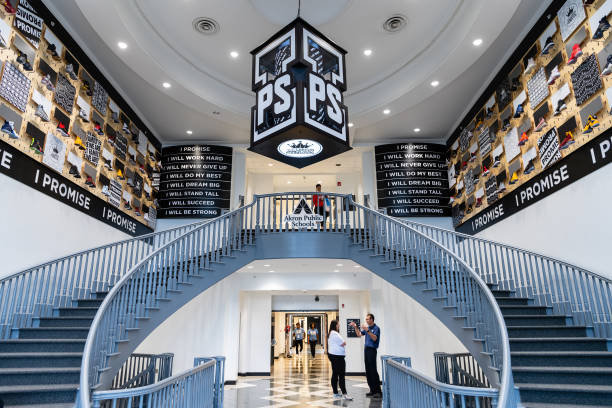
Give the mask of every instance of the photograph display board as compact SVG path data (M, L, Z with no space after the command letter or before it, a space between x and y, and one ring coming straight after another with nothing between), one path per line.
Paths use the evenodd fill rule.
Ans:
M388 215L398 217L429 216L450 216L450 211L448 189L448 168L445 158L446 147L442 145L421 143L400 143L396 144L379 145L375 147L378 207L387 209Z
M220 216L224 210L229 210L230 206L232 160L232 148L224 146L204 145L188 145L184 146L175 146L164 148L162 152L162 167L159 198L160 207L157 216L159 218L212 218Z
M360 319L358 318L348 318L347 321L347 338L355 338L359 337L356 332L356 329L352 327L351 323L355 323L356 324L358 329L360 330L361 326L360 325Z

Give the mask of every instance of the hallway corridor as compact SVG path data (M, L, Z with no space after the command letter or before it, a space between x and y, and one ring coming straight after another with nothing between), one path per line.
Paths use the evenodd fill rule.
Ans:
M229 408L282 407L333 407L378 408L382 406L382 399L369 399L364 395L369 391L365 378L361 376L350 376L346 378L347 391L354 401L333 400L330 383L331 367L326 355L318 352L314 359L304 352L290 359L284 358L275 359L271 377L240 377L236 385L229 385L225 387L225 401L224 406Z

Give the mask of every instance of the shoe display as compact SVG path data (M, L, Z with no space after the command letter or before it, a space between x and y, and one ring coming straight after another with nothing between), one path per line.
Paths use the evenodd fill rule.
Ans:
M599 126L599 122L596 115L589 115L588 120L588 122L591 128L595 128Z
M477 155L474 151L473 153L470 153L470 157L469 162L473 162L475 159L476 161Z
M504 182L500 182L499 184L496 192L499 193L501 193L505 191L505 184Z
M119 123L119 113L117 112L111 112L111 117L114 123Z
M14 122L5 120L4 124L2 125L1 130L4 133L8 134L10 138L14 139L18 139L19 137L16 133L14 127Z
M92 91L88 81L83 80L82 88L84 92L85 92L87 96L92 96Z
M475 207L477 208L482 206L482 197L478 198L477 198Z
M525 72L526 74L530 74L537 66L534 60L534 58L529 58L528 61L528 63L525 69Z
M449 205L453 203L454 203L455 199L454 195L453 197L452 195L449 199Z
M65 70L72 80L77 80L78 78L78 77L74 71L73 65L71 64L67 64Z
M535 170L534 161L532 158L528 163L527 166L524 171L524 174L529 174Z
M125 180L125 178L121 169L117 169L117 178L120 180Z
M110 191L108 185L103 185L102 190L101 189L102 194L107 195L105 196L110 196Z
M550 76L547 83L549 84L547 85L553 85L557 78L558 79L560 77L560 73L557 66L555 66L551 72Z
M491 118L494 113L494 110L488 107L486 109L486 116L487 118Z
M466 214L470 214L471 213L473 209L472 206L469 206L466 211Z
M480 131L482 129L483 125L483 121L481 120L479 120L476 124L476 131Z
M570 130L567 132L566 132L564 140L561 142L560 149L563 150L567 148L571 145L575 143L573 136Z
M518 145L521 146L522 146L529 141L529 136L527 136L527 132L523 132L520 139L519 140Z
M509 129L510 127L510 120L508 119L504 119L502 126L502 130L505 131Z
M579 45L580 44L574 44L572 48L572 52L568 61L568 64L573 64L577 61L579 57L583 55L582 51Z
M514 113L513 118L519 118L524 112L522 104L519 104L516 109L515 114Z
M65 125L61 122L58 122L58 124L56 128L56 131L61 135L65 137L69 137L68 130Z
M0 48L5 48L9 45L8 44L6 40L3 36L1 32L0 33Z
M602 71L602 75L605 76L610 75L608 74L612 73L612 55L608 55L604 69Z
M595 40L603 38L604 32L610 29L610 25L605 15L600 20L597 28L592 38L593 39Z
M487 176L490 172L490 171L487 167L483 165L482 174L483 176Z
M125 123L123 123L122 131L127 134L130 134L130 130L128 125Z
M78 136L77 135L74 144L80 148L81 150L85 150L85 147L80 137Z
M91 176L87 176L86 183L85 181L86 185L87 185L92 188L95 188L96 186Z
M553 40L552 37L548 36L546 40L543 48L542 49L541 55L546 55L549 53L550 49L554 47L554 45L555 45Z
M495 156L494 159L493 163L493 167L496 168L501 164L500 157L501 156Z
M112 146L114 146L115 142L115 140L116 136L111 134L109 134L107 135L108 139L108 143Z
M514 172L511 177L510 182L509 180L509 184L515 184L518 180L519 179L518 176L517 172Z
M27 72L32 72L33 70L33 68L31 64L26 60L22 65L23 69Z
M47 74L41 81L42 84L46 86L46 88L50 91L54 91L55 89L54 85L52 84L51 79L49 74Z
M49 117L45 111L43 107L43 105L38 105L38 106L35 112L35 115L40 117L43 121L47 122L50 120Z
M69 172L69 174L73 175L76 178L81 178L80 174L76 166L75 165L71 165Z
M513 77L511 84L511 88L510 88L512 92L516 91L521 88L521 84L518 77L514 78Z
M27 60L27 56L24 53L20 52L18 58L17 56L16 62L20 64L24 64Z
M535 129L536 132L539 132L547 126L547 124L546 120L542 117L539 121Z
M124 209L129 210L131 209L131 206L129 202L124 200Z
M10 2L6 0L4 0L3 3L5 12L8 14L12 15L16 14L16 9L12 6Z
M476 168L477 172L473 174L473 183L476 184L479 182L480 173L478 168L477 170Z
M144 220L146 221L150 221L150 218L148 212L145 212L144 215Z
M105 135L99 123L95 122L94 123L94 129L97 134L101 136Z
M84 122L88 123L89 121L88 114L84 109L80 109L79 112L79 116L83 122Z
M139 208L135 207L133 208L135 213L137 216L141 216L141 213Z
M103 159L104 161L104 166L108 169L112 171L113 169L112 165L112 161L105 158Z
M559 100L556 108L554 114L556 116L560 115L562 111L566 109L567 107L567 106L563 100Z
M32 138L32 140L30 144L30 149L34 151L37 154L42 154L42 146L40 146L39 142L34 138Z

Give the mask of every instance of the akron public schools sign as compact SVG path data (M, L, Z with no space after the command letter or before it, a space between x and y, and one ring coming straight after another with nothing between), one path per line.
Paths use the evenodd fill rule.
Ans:
M298 168L307 166L351 149L348 137L348 111L343 100L343 93L346 89L345 52L299 17L259 47L252 51L253 59L253 72L252 87L256 94L256 104L252 109L250 150Z

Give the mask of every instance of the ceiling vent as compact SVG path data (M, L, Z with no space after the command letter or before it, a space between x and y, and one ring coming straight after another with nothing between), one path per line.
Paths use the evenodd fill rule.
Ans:
M407 22L406 17L400 14L392 16L386 20L383 24L383 29L388 32L393 33L397 32L401 30L406 26Z
M218 23L214 19L206 17L200 17L193 20L193 28L198 32L202 34L208 35L212 35L218 32L220 28Z

